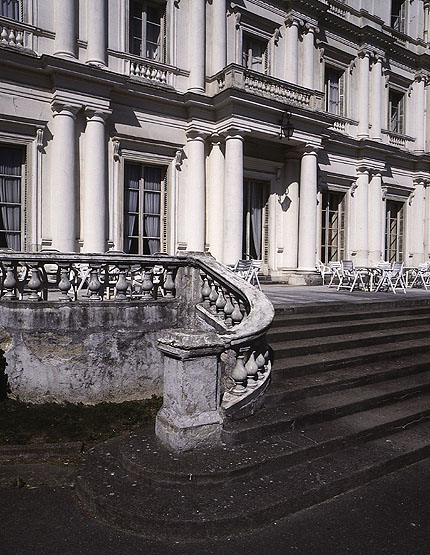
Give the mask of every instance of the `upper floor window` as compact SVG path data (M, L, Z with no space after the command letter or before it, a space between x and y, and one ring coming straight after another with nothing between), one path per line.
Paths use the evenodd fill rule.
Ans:
M390 90L389 95L389 112L388 116L389 120L389 131L396 133L403 134L405 130L404 119L404 94L398 91Z
M344 115L344 72L334 68L326 68L325 75L325 93L326 111L336 115Z
M7 145L0 145L0 248L9 248L17 251L21 250L22 192L23 174L22 170L23 166L24 151L20 148L11 147Z
M130 0L129 7L129 49L130 53L150 59L158 61L164 61L165 12L165 5L145 0Z
M166 170L162 167L130 163L125 163L124 188L124 252L134 254L153 254L161 251L165 247L166 231L163 222L165 221L166 203L165 178Z
M20 0L0 0L0 16L6 17L12 19L19 21L20 19Z
M268 61L268 41L246 33L244 33L242 37L242 65L247 68L258 72L267 73Z
M397 31L404 33L406 32L406 0L392 0L391 19L391 27Z

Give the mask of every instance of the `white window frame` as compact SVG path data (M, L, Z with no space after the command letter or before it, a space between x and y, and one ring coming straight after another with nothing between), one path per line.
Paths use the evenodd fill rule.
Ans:
M162 63L166 63L167 53L167 1L149 0L127 0L127 14L126 37L126 48L127 52L134 56L136 56L156 62ZM161 10L160 25L159 52L156 58L150 58L146 57L147 33L147 22L146 15L148 5L151 6L157 7ZM131 2L141 3L142 9L141 47L145 51L140 53L132 52L131 35L132 14L131 13Z
M325 106L326 111L334 115L345 117L345 71L341 68L327 64L325 65L324 78ZM335 82L330 77L330 73L337 74L337 84L338 96L335 103L336 107L334 110L330 110L331 106L330 96L331 84Z
M237 47L236 58L236 63L243 67L247 67L243 65L243 49L244 35L266 43L266 48L263 57L263 71L251 70L266 75L271 75L271 52L272 54L271 41L273 36L274 35L241 22L239 26Z
M389 132L403 135L405 134L406 126L405 107L406 109L406 96L405 92L391 87L388 92L388 127ZM392 95L397 95L399 100L397 104L398 109L395 126L393 124L393 108ZM399 129L395 129L392 127L399 127Z

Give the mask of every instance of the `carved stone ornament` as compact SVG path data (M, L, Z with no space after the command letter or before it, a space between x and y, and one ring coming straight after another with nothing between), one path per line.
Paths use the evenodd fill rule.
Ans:
M42 152L43 148L44 128L38 128L36 132L36 142L37 150Z
M114 161L118 162L120 159L121 152L120 151L120 143L119 139L113 139L113 155Z
M175 154L175 166L176 170L180 171L182 165L184 153L183 149L178 149Z
M351 185L350 193L353 198L354 196L355 192L358 187L358 182L356 181L354 181Z

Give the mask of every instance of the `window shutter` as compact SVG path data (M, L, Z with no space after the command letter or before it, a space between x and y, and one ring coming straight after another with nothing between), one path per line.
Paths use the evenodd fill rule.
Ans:
M263 54L264 68L264 74L269 75L270 73L270 43L267 43L266 49L265 50Z
M398 115L397 113L398 124L397 129L399 133L404 133L404 96L399 100L398 107Z
M167 56L167 9L165 5L162 17L161 26L162 24L162 50L160 58L161 63L168 63Z
M264 193L267 199L264 207L263 230L264 244L262 247L262 253L263 263L268 266L269 262L269 199L269 195L267 185L264 188Z
M338 115L344 116L344 89L345 73L341 73L339 77L339 100L338 111Z

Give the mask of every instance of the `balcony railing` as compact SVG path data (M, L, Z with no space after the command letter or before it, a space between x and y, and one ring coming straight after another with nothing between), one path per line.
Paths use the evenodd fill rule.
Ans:
M145 59L122 53L121 55L124 59L124 71L126 75L135 78L148 80L158 84L165 85L175 86L175 77L178 72L178 68L149 59Z
M387 139L388 144L405 149L409 147L408 143L413 143L416 141L413 137L406 135L387 130L382 130L382 133Z
M209 80L209 92L214 95L228 88L234 88L244 90L262 96L306 108L317 110L321 110L323 106L324 94L317 91L310 90L258 72L253 71L236 64L231 64L222 71Z
M157 418L156 433L162 441L178 451L219 442L223 419L243 417L253 413L262 403L264 394L270 382L271 368L271 351L266 340L266 332L271 324L274 314L272 305L261 292L208 255L197 253L178 256L137 256L118 253L95 255L50 252L44 253L23 253L5 252L0 254L0 310L3 314L3 325L13 322L8 332L12 338L9 348L22 343L14 322L22 322L27 334L45 335L55 345L57 329L50 322L53 314L64 315L79 327L80 317L84 326L90 314L113 311L117 319L128 312L127 306L143 309L140 334L152 327L147 315L158 318L158 329L165 327L158 334L156 345L164 358L164 405ZM46 365L35 368L40 362L31 350L27 352L30 370L13 368L15 356L10 357L9 368L28 383L37 375L34 387L40 387L41 374L46 371ZM157 312L157 303L164 307L169 304L180 312L179 328L172 329L173 319L161 323L162 312ZM64 332L58 331L58 342L64 341ZM79 350L79 363L85 356ZM42 317L43 310L49 315L46 319ZM71 337L74 331L66 325Z

